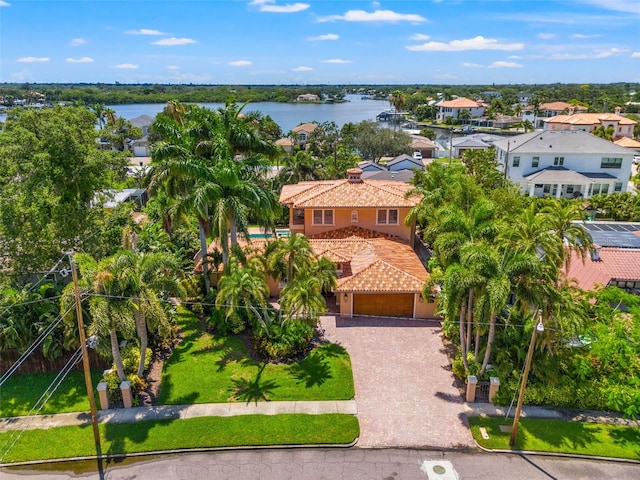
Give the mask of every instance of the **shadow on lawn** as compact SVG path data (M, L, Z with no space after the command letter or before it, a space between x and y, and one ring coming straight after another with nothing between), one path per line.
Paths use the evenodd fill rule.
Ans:
M557 432L557 424L548 421L531 419L532 421L524 421L525 428L520 429L521 435L518 440L521 448L527 448L527 440L531 438L538 438L550 445L557 448L570 448L573 452L578 448L585 448L600 441L596 435L600 427L595 424L588 424L580 422L574 422L566 423L563 427L562 432Z
M267 364L262 364L254 380L249 380L244 378L234 379L232 381L234 385L233 390L233 397L246 403L262 401L269 401L268 396L279 386L272 380L261 381L261 376Z
M162 378L162 384L159 397L159 404L186 405L195 403L200 394L199 392L190 392L190 393L174 399L172 397L172 390L174 386L171 374L165 373ZM166 403L167 399L171 399L171 403Z
M310 388L316 386L320 386L325 383L326 380L332 378L330 364L325 360L325 356L317 351L300 362L289 366L288 370L298 381L298 383L305 383L306 388Z

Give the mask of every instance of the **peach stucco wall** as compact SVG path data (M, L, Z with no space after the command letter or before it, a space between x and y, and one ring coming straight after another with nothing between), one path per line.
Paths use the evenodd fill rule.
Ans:
M420 294L415 294L415 318L423 319L428 318L436 318L435 311L438 303L434 302L429 303L422 298Z
M305 209L304 229L303 233L309 236L323 233L351 226L357 226L362 228L394 235L410 243L413 237L412 227L404 225L404 220L409 212L409 208L398 208L399 220L399 225L381 225L377 224L377 208L361 208L359 209L347 208L341 209L333 209L334 213L334 225L313 225L313 209ZM290 224L291 231L302 232L299 225ZM356 209L358 213L358 222L352 222L352 213ZM290 212L290 218L294 218L292 209Z

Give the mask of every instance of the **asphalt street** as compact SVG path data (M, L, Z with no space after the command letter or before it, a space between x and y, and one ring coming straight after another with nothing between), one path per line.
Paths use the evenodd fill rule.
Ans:
M102 473L96 472L96 462L53 465L42 465L31 468L0 469L0 480L48 479L55 480L71 479L102 480L359 480L445 480L458 478L462 480L512 480L516 479L537 480L589 480L598 479L637 480L640 476L640 465L621 462L510 454L497 454L480 452L432 451L409 449L365 449L361 448L339 449L300 449L239 450L199 453L174 454L150 458L129 459L124 462L104 464ZM438 471L444 473L434 473L434 466L442 466Z

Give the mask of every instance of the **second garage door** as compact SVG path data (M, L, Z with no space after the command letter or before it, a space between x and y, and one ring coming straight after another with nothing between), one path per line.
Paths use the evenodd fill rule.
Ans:
M407 294L354 294L353 301L353 315L391 316L394 317L413 317L413 306L414 296L411 292Z

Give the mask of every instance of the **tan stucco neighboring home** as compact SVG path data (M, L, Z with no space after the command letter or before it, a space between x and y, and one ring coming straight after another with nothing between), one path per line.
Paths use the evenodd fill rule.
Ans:
M299 96L298 94L296 101L299 102L306 102L319 101L320 97L316 94L300 94Z
M299 125L292 129L292 132L296 134L295 143L298 146L302 148L305 146L311 134L317 127L317 125L313 123L304 123Z
M293 139L285 137L286 138L281 138L275 141L276 145L282 148L285 152L289 153L293 153L295 143Z
M622 137L613 142L617 145L631 150L635 153L640 153L640 142L628 137Z
M568 113L572 114L585 112L588 110L587 107L572 104L562 101L557 101L553 102L540 103L537 109L532 105L524 107L522 111L522 121L526 120L531 122L535 128L543 128L545 118L550 118L561 114Z
M556 131L560 130L565 131L580 131L591 132L595 129L602 126L606 128L612 127L614 130L613 138L625 137L632 138L634 129L637 122L620 115L620 108L616 108L616 113L571 113L564 115L558 115L544 120L544 129L549 130Z
M428 274L422 262L412 247L415 231L415 224L406 225L404 221L410 209L420 202L420 196L406 196L412 185L393 180L371 180L362 178L362 170L357 168L348 170L348 178L341 180L306 182L284 186L280 198L280 203L289 207L291 234L300 233L308 236L316 254L325 256L337 264L339 277L335 291L337 303L343 316L368 315L399 317L428 318L434 316L435 303L422 298L421 293Z

